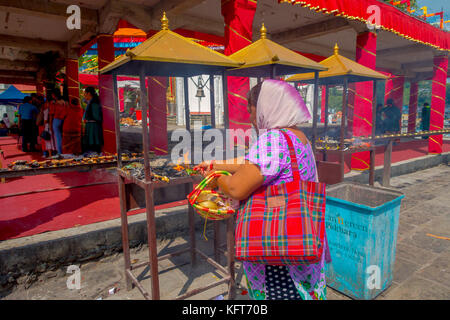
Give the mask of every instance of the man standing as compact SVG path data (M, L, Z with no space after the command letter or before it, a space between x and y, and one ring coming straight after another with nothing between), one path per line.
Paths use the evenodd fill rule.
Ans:
M381 104L377 104L376 113L376 134L379 135L383 134L385 132L384 127L384 120L385 122L383 111L383 105Z
M35 147L37 142L37 138L35 126L36 118L39 111L35 105L31 104L32 99L29 95L23 99L23 104L19 106L19 126L21 130L23 138L22 143L22 151L27 152L29 149L32 153L37 151ZM30 144L30 148L28 148L28 144Z
M431 109L429 103L424 103L421 113L421 127L422 131L429 131L430 127L430 117ZM422 139L428 139L428 137L423 136Z
M386 106L382 111L382 113L384 113L386 118L384 122L384 129L386 133L397 134L395 133L400 133L401 129L401 124L400 126L401 118L401 111L394 105L393 100L394 99L388 99L386 105Z

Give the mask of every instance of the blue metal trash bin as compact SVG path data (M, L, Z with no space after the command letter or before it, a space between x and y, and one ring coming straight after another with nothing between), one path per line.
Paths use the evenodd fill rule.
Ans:
M373 187L352 182L345 182L327 187L326 210L326 232L332 261L326 268L327 285L351 298L368 300L373 299L385 290L391 285L393 276L401 200L404 196L402 193L388 189Z

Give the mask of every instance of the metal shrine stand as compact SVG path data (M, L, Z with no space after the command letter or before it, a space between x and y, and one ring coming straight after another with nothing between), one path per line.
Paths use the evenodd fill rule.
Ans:
M184 77L186 112L186 128L190 130L189 102L187 78L198 75L205 74L211 75L211 82L213 87L213 75L222 75L225 117L228 115L227 79L225 73L226 69L239 67L239 63L221 54L201 46L169 30L165 12L161 20L162 30L126 54L102 69L100 73L112 76L114 100L114 110L118 166L117 170L120 202L122 238L127 289L131 291L133 284L137 287L146 299L160 300L158 262L185 253L190 253L191 265L195 267L197 254L223 274L220 280L189 291L175 298L177 300L184 299L222 284L228 283L228 299L235 299L234 240L234 219L227 219L227 267L224 267L196 247L194 209L188 204L188 214L190 243L187 248L173 253L158 256L157 248L154 197L154 191L163 188L169 188L176 185L185 185L186 195L193 189L193 184L202 177L194 176L172 179L168 182L152 181L152 175L149 156L149 132L147 119L149 104L146 87L146 77L154 76L175 77ZM122 170L120 138L120 122L118 100L117 75L139 75L142 107L142 140L144 160L144 179L138 179ZM144 190L148 240L149 260L141 263L132 264L130 255L127 213L136 202L131 191L135 185ZM151 284L151 294L142 286L133 271L146 266L150 266ZM217 238L215 240L215 256L218 256ZM214 90L211 94L214 109Z
M344 141L347 131L348 125L347 121L348 101L348 92L349 76L344 76L343 81L343 103L341 124L340 131L340 150L325 150L327 149L316 150L315 140L317 136L317 117L314 117L313 122L313 151L321 151L323 155L322 161L318 161L319 180L332 184L342 182L344 178L345 164L345 155L355 153L369 151L370 153L369 178L369 185L373 186L375 179L375 146L345 150L344 150ZM376 118L376 107L377 103L376 94L377 80L373 80L372 122L372 128L371 137L373 142L375 138ZM324 135L327 136L328 126L328 98L329 84L326 84L325 97L325 114ZM327 162L327 154L339 154L338 174L336 174L336 164L334 163ZM317 106L315 103L314 108L314 115L318 114Z
M130 175L122 169L120 141L119 113L117 103L115 98L115 119L116 143L118 150L118 166L117 170L120 202L122 239L125 264L125 273L127 285L127 290L131 290L134 284L146 299L160 300L158 261L159 262L184 253L190 253L192 267L196 265L198 255L221 272L223 278L215 282L187 292L174 299L179 300L184 299L228 282L228 293L229 299L235 299L234 244L234 219L228 219L226 223L227 229L226 233L227 243L227 269L201 251L196 247L195 226L195 214L192 206L188 204L189 237L190 243L188 247L179 251L158 257L157 248L155 215L154 200L154 190L181 184L188 185L189 193L193 188L193 184L200 181L199 177L191 177L175 178L168 182L152 181L149 154L144 151L145 180L140 180ZM148 235L149 261L132 264L130 255L127 214L133 205L133 196L130 189L130 184L134 184L143 189L145 194L146 216ZM149 139L147 118L148 104L145 83L146 78L145 73L140 73L140 84L142 107L142 120L143 150L149 150ZM140 283L133 271L146 266L150 266L151 280L151 295ZM214 239L214 254L217 261L220 257L218 244L219 228L216 221L214 228L215 232ZM117 97L117 74L113 75L115 97ZM189 124L189 107L187 103L187 122ZM186 102L188 100L188 93L185 89ZM222 80L226 83L225 75ZM225 100L228 95L224 94ZM188 78L185 77L185 84Z
M343 85L343 92L342 115L340 131L340 142L338 150L317 149L316 143L317 133L318 109L317 104L314 104L313 114L312 139L313 152L323 152L323 156L322 161L316 161L319 177L319 181L329 184L335 184L344 181L345 159L345 155L354 153L370 151L369 184L373 187L375 178L375 146L344 150L345 140L347 133L348 125L347 120L349 83L373 81L372 117L373 117L371 136L371 140L375 139L376 111L376 89L377 81L387 77L371 69L361 65L352 60L339 55L339 48L337 43L334 48L334 54L321 62L322 65L328 67L328 70L319 73L319 81L315 80L310 76L295 75L286 80L289 81L303 83L310 83L315 82L315 88L319 85L326 85L325 104L325 137L328 130L328 93L330 85ZM327 161L327 153L333 153L338 155L339 159L338 163ZM314 99L318 99L316 95Z
M377 141L386 141L384 148L384 156L383 173L381 181L381 185L385 187L389 187L390 183L392 160L392 149L394 140L401 138L408 138L428 136L450 133L450 129L437 130L433 131L401 134L383 135L381 137L375 136L376 122L376 107L377 103L376 94L376 89L377 83L382 80L373 80L373 83L372 130L370 139L363 140L373 144L370 148L361 148L343 151L339 150L320 150L323 154L323 161L318 163L322 168L322 172L326 172L327 177L323 176L324 179L331 179L332 184L343 181L344 173L344 159L345 155L359 152L370 151L369 181L369 185L373 186L375 179L375 160L376 146L373 143ZM347 120L348 92L348 80L344 79L343 111L342 116L340 136L340 148L342 149L344 145L344 140L346 132ZM337 154L340 156L339 169L339 175L333 174L329 168L335 168L335 164L327 162L327 154ZM325 119L328 119L328 94L329 86L327 83L325 93ZM325 137L328 129L328 122L325 120L324 131ZM316 126L313 126L313 131L316 130Z

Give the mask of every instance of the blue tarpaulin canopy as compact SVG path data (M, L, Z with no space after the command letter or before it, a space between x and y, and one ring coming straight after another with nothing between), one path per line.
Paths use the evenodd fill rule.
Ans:
M9 104L16 105L23 102L23 100L27 95L18 90L17 88L12 85L1 94L0 95L0 104Z

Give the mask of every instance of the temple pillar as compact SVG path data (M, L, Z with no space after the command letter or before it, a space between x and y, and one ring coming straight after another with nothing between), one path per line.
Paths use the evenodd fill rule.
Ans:
M43 84L40 82L39 81L36 85L36 91L38 95L45 96L45 92Z
M103 151L109 153L116 153L116 146L114 114L114 108L113 75L105 75L99 74L99 95L102 108L103 118L103 132L104 144ZM98 49L98 69L100 70L110 63L114 61L115 57L114 44L114 40L113 35L105 34L100 34L97 39Z
M408 133L415 133L416 129L417 110L418 104L418 92L419 86L418 82L411 82L410 87L410 97L409 101L408 118Z
M321 118L321 123L326 123L324 122L328 120L326 118L325 120L325 115L326 97L326 87L324 84L321 89L321 115L320 120Z
M444 125L446 94L446 87L448 64L448 56L435 56L433 62L432 94L431 102L430 123L430 130L442 130ZM442 153L443 135L435 135L429 137L429 147L428 152L431 154L438 154Z
M373 81L368 82L355 83L355 89L354 96L352 132L353 136L370 136L372 132L372 121L373 87ZM371 32L364 32L357 35L356 56L356 62L375 70L376 66L377 35ZM352 154L351 161L351 169L358 170L368 170L370 166L370 152L366 151Z
M67 58L65 62L66 62L66 70L67 84L69 103L71 103L73 99L77 99L78 103L80 103L80 97L79 82L78 78L79 72L79 68L78 59L75 59Z
M256 10L256 1L240 0L221 0L221 12L224 18L225 26L225 55L229 55L252 43L252 30L253 20ZM251 128L247 106L247 101L246 97L249 90L249 81L247 77L228 77L228 119L224 119L225 129L227 126L231 129L241 129L246 130ZM238 144L244 144L244 141L238 141Z

